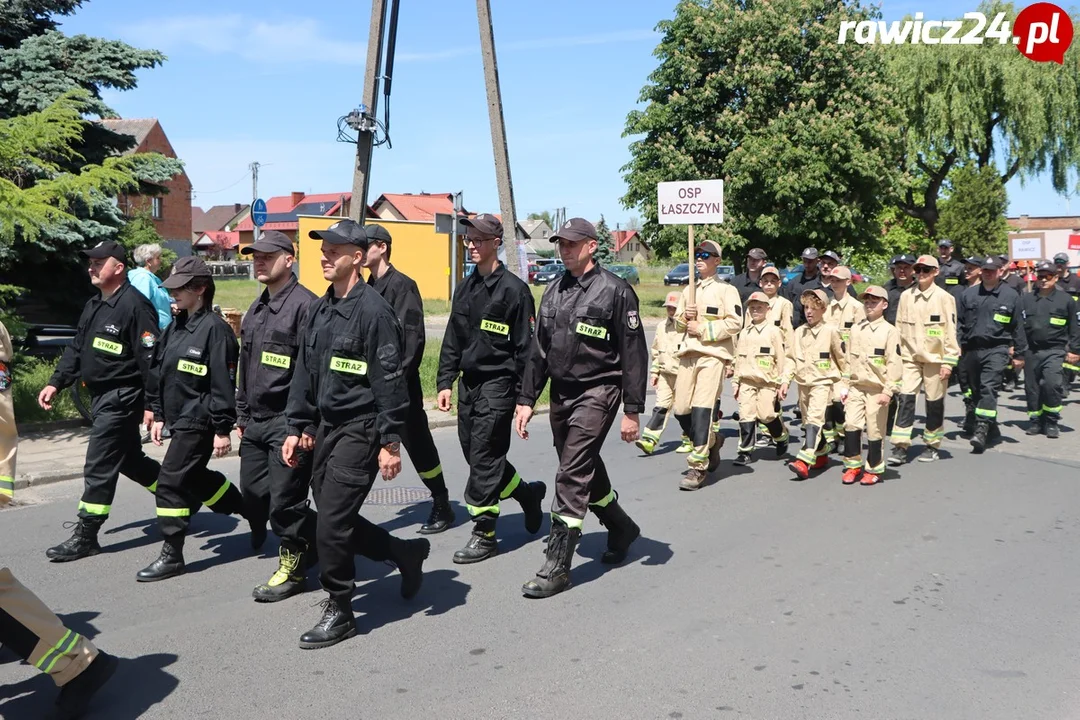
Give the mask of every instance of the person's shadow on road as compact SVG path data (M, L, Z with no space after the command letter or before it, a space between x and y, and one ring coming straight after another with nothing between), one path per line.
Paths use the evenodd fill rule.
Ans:
M453 570L441 569L425 572L422 586L416 597L406 600L400 596L400 574L387 567L391 572L380 579L358 586L353 601L353 610L358 614L357 625L361 634L370 633L386 625L406 619L420 612L429 616L440 615L465 604L471 585L458 581L459 573Z
M379 525L389 532L393 533L400 530L410 529L417 530L427 521L431 511L431 499L411 504L399 510L397 514L387 522L379 523ZM451 500L450 504L455 517L452 527L469 523L469 515L466 507L456 500Z
M616 570L639 559L642 565L653 566L665 564L674 556L670 544L642 536L635 540L628 551L626 559L622 563L615 565L603 564L600 559L607 546L607 532L603 531L591 533L583 537L579 544L578 554L589 559L585 564L571 569L571 579L574 585L584 585L597 579L608 572Z

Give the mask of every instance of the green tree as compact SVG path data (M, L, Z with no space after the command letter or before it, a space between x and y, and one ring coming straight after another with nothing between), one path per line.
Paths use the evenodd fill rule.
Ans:
M1061 64L1033 62L1019 53L1012 42L994 42L989 40L981 45L878 45L873 48L880 54L896 99L903 109L903 176L899 206L902 211L924 222L931 237L939 233L939 200L953 169L973 162L978 169L991 168L998 172L1002 185L1014 177L1031 177L1049 170L1054 189L1060 193L1070 192L1070 172L1080 171L1080 52L1075 41ZM977 8L990 20L1003 11L1011 25L1017 15L1012 3L984 2ZM973 27L974 20L965 22L963 33Z
M594 258L596 262L603 266L614 264L615 258L613 240L612 234L603 216L601 216L599 221L595 226L597 233L598 246Z
M534 212L528 214L527 219L534 220L542 220L550 227L554 228L552 214L546 210L538 213Z
M877 55L870 46L837 43L840 21L876 18L877 11L854 0L777 0L767 3L744 0L681 0L672 19L659 22L663 38L655 51L660 63L639 96L646 108L629 113L624 135L637 138L630 144L631 160L623 169L629 188L622 202L644 215L644 229L660 256L679 256L686 244L686 228L657 226L656 183L663 181L720 178L725 180L725 224L696 228L699 236L714 239L739 253L751 246L763 246L777 260L794 256L807 244L874 243L880 237L875 217L893 193L900 150L897 112Z
M999 172L993 167L979 167L974 163L969 163L951 172L949 196L942 204L937 228L941 237L947 237L958 247L957 252L966 255L985 255L1007 252L1008 227L1006 218L1007 194Z

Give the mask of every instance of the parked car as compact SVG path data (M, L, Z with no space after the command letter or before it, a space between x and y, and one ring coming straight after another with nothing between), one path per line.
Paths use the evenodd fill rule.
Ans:
M664 286L679 285L687 285L689 282L690 268L688 263L681 263L668 272L664 278Z
M565 267L561 262L548 264L539 269L533 278L532 283L538 285L543 285L554 281L561 277L565 270Z
M613 265L606 268L611 272L632 285L638 285L640 281L638 270L634 265Z
M541 268L542 268L548 265L555 264L561 264L561 260L554 258L537 258L531 262Z
M527 282L531 284L534 280L536 274L539 270L540 266L534 263L530 263L528 266L528 278Z
M734 266L728 265L722 265L717 268L716 276L718 280L729 282L734 279L736 274L735 271Z
M787 270L784 275L782 281L785 286L794 278L803 272L803 266L804 265L800 264L796 266Z

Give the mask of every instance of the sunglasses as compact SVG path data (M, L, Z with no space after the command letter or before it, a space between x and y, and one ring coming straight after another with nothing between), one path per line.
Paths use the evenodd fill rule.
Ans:
M707 251L695 252L695 260L707 260L714 257L718 258L721 256Z
M1057 274L1051 274L1047 273L1045 274L1038 274L1037 279L1041 281L1046 281L1051 280L1058 277Z
M917 274L929 274L933 272L934 268L926 266L915 266L913 271Z

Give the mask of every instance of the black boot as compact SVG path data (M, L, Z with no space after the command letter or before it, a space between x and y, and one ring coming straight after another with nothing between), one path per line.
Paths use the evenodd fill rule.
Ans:
M1057 419L1045 419L1045 434L1048 439L1058 439L1060 436L1060 432Z
M783 425L782 419L778 416L772 421L765 425L775 444L777 458L783 457L788 452L789 437Z
M455 518L453 510L448 497L448 492L445 491L437 495L433 495L433 502L431 512L427 521L418 531L421 534L427 535L440 533L450 528Z
M989 424L987 439L987 443L992 443L998 440L1002 437L999 425L996 421L991 421Z
M250 532L250 543L253 551L259 552L265 543L268 534L267 530L266 519L257 520L249 520Z
M1043 423L1043 419L1040 417L1034 417L1030 419L1029 424L1025 432L1026 435L1033 436L1042 434L1044 430Z
M962 428L961 435L965 437L971 437L974 433L976 425L976 417L974 409L966 409L965 417Z
M466 546L454 553L453 560L454 564L470 564L480 562L498 554L498 547L495 534L496 518L489 515L481 515L474 519L474 526L472 534Z
M525 529L531 534L536 534L541 528L544 515L542 508L542 502L546 494L546 484L540 481L528 482L520 482L511 497L521 504L524 515Z
M93 661L77 676L61 687L56 702L59 717L65 720L74 720L85 713L94 695L101 689L114 674L118 664L117 658L100 649Z
M320 620L313 628L302 635L299 644L300 649L319 649L329 647L356 635L357 632L350 597L346 596L339 598L328 598L320 603L323 608L323 614Z
M174 577L184 573L185 565L182 553L183 543L183 537L178 538L167 538L163 544L159 557L147 567L139 571L136 578L138 582L154 582Z
M257 586L252 593L253 598L258 602L276 602L303 592L306 588L306 568L305 550L295 547L287 541L282 541L279 550L279 566L267 583Z
M568 589L571 585L569 574L573 556L581 534L581 529L572 529L553 518L547 549L546 560L534 579L525 583L522 589L523 595L533 598L546 598Z
M73 534L69 539L58 545L47 549L46 556L54 562L66 562L80 559L98 554L101 550L97 537L101 522L84 518L80 518L76 523L64 523L65 529L74 527Z
M603 553L600 561L604 564L619 564L626 558L628 548L640 535L640 528L626 513L619 503L617 497L603 507L591 506L601 525L607 528L608 532L607 543L608 550Z
M715 471L719 466L721 461L721 450L724 443L724 436L715 432L713 444L709 451L706 472L711 473Z
M988 440L988 435L990 430L988 421L983 420L977 420L971 442L973 449L973 453L980 454L985 450Z
M430 554L430 542L425 539L403 540L392 538L390 545L390 559L397 567L401 575L401 596L406 599L412 599L418 592L423 582L423 563Z

